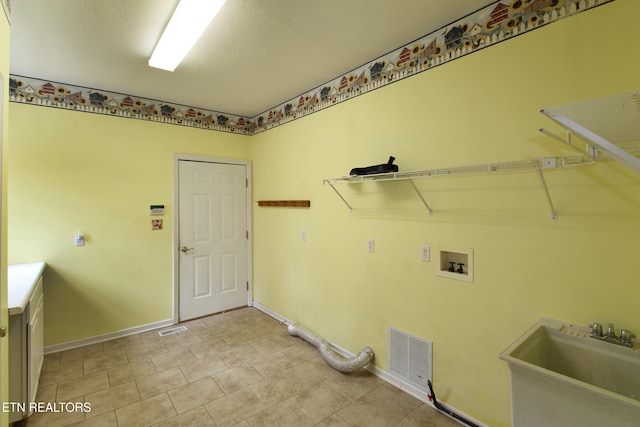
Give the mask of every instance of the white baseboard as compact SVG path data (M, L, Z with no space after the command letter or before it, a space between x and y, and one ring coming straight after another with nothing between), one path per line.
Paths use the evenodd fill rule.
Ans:
M366 369L373 374L390 384L409 394L419 400L427 404L435 409L434 405L429 399L425 392L391 373L377 366L370 364ZM254 300L253 307L259 310L281 322L289 324L294 322ZM438 399L440 405L457 414L467 419L480 427L489 427L489 426L450 406ZM345 357L353 357L354 354L334 343L327 341L335 351ZM459 421L445 413L440 412L458 422Z
M44 349L44 354L54 353L75 348L106 341L148 331L161 328L175 324L172 318L164 320L134 327L124 329L99 335L53 345L47 346Z
M253 307L261 311L266 314L282 323L284 323L288 324L293 323L291 320L284 317L258 302L254 300L253 303Z

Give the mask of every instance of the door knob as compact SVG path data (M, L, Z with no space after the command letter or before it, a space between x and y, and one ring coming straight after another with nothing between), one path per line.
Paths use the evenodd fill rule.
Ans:
M0 326L0 337L5 337L7 334L7 328L6 326L2 326L1 328Z
M189 252L189 251L194 249L195 248L191 248L184 246L180 249L181 251L181 252L185 253Z

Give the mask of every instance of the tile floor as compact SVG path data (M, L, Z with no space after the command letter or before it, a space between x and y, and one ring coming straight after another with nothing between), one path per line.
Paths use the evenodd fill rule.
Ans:
M285 327L276 320L253 308L245 308L183 323L189 330L160 338L156 330L45 356L37 400L41 402L89 402L91 412L43 412L32 415L25 424L30 427L51 426L240 426L244 427L267 426L285 427L324 426L435 426L453 427L459 424L418 400L365 371L354 374L342 374L329 367L314 347L299 338L289 336Z

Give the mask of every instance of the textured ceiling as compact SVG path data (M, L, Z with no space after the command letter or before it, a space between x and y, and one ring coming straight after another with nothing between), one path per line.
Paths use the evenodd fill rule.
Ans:
M489 0L228 0L202 37L173 73L147 66L148 59L178 0L20 0L12 2L10 71L14 74L121 93L249 117L257 116L272 107L299 95L494 2Z

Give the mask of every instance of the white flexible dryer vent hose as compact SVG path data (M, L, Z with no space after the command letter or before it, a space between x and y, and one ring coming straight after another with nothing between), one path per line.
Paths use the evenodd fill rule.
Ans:
M288 326L288 333L293 336L298 336L316 347L320 352L325 361L333 368L341 372L350 373L361 369L374 360L375 356L373 349L368 346L364 347L358 354L350 358L346 358L336 353L324 339L318 337L308 330L296 324L293 323Z

